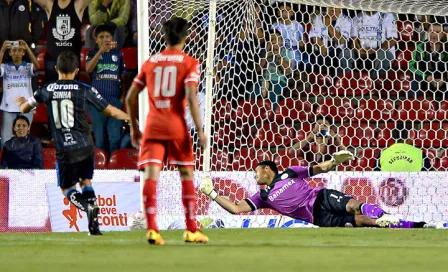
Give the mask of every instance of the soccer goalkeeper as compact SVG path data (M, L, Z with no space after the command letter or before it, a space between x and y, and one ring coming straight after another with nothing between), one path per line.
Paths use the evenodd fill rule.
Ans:
M204 177L200 187L201 192L207 195L227 211L233 214L254 211L258 209L269 208L273 209L284 215L309 222L320 227L369 227L373 226L395 228L435 228L437 223L414 222L401 220L397 217L387 213L376 205L360 202L338 191L320 187L312 189L304 179L323 173L327 173L340 164L355 159L350 151L341 151L333 154L333 159L308 168L296 166L291 167L279 174L276 164L271 161L261 161L255 169L257 185L267 185L267 188L236 204L218 195L214 188L210 177Z

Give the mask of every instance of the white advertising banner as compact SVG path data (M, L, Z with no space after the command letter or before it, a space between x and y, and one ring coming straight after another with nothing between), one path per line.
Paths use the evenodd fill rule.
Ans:
M140 185L137 183L100 183L95 185L95 190L97 190L97 202L100 209L98 219L101 229L105 231L119 231L128 230L127 223L127 218L131 213L140 209L140 197L139 199ZM59 188L51 184L47 184L47 193L51 226L52 232L71 232L88 231L88 223L86 213L82 212L69 202L67 198L63 196Z
M418 221L448 221L448 176L443 172L399 173L369 172L335 172L317 176L307 180L311 186L323 186L341 191L363 202L376 203L388 212L396 214L403 219ZM27 171L3 170L0 174L0 202L6 205L0 205L0 231L19 231L23 232L38 231L42 232L55 231L87 231L87 225L85 214L78 213L68 204L64 204L64 199L56 183L56 170ZM125 230L125 215L140 210L140 187L138 171L109 170L94 171L93 185L103 207L101 221L103 230ZM231 215L210 199L198 192L197 213L198 225L208 228L302 227L312 226L303 222L282 216L272 210L264 210L241 215ZM177 171L161 172L157 186L158 222L160 230L184 228L184 213L181 198L181 185ZM217 193L237 203L259 191L259 187L255 182L253 172L211 172ZM196 171L194 181L197 189L204 174Z

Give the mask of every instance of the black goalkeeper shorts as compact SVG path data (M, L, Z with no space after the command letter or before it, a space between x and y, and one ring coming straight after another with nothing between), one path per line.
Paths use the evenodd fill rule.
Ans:
M349 201L352 197L344 195L344 194L338 191L329 189L324 189L319 192L318 196L314 205L314 224L320 227L355 227L355 215L350 213L346 211L346 206Z

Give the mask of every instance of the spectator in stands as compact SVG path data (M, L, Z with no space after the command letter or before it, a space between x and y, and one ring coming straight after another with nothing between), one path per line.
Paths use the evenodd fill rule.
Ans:
M130 14L128 22L128 30L130 42L131 45L136 46L137 46L138 42L138 29L137 22L138 24L137 7L137 1L135 0L130 0Z
M3 59L4 54L8 51L12 61L7 64L0 64L0 76L3 80L3 96L0 108L3 112L1 133L1 146L12 137L13 122L18 115L21 115L19 107L15 104L15 98L18 96L22 96L28 99L33 93L31 78L36 75L39 68L39 63L32 51L25 41L21 40L16 42L6 41L4 42L0 51L0 63ZM24 55L28 55L32 62L32 63L23 62ZM33 112L26 114L29 123L33 118Z
M362 11L354 19L351 34L354 40L354 49L346 48L343 52L341 60L341 65L345 72L351 72L356 68L362 71L368 70L372 79L377 79L380 75L384 74L388 71L392 61L395 59L395 48L397 44L398 32L396 21L396 15L392 13L386 13L366 11Z
M262 86L255 85L254 90L252 94L253 98L261 95L264 98L268 98L273 104L273 111L277 106L278 102L285 97L285 92L288 87L288 82L292 77L292 72L296 67L296 63L292 52L285 47L283 42L283 38L280 32L275 30L271 33L269 42L267 43L266 56L261 58L260 62L260 66L264 68L264 72L260 84Z
M335 68L340 66L338 58L342 55L342 50L346 48L347 43L349 40L352 27L352 20L342 13L342 9L336 8L328 8L325 15L319 14L314 17L311 30L309 34L310 42L315 45L314 52L310 57L311 70L314 72L330 74L331 76L336 74Z
M1 166L5 169L43 169L43 152L40 139L29 135L30 127L30 123L27 117L20 115L16 117L13 123L15 137L13 137L5 143L2 154Z
M430 161L422 150L407 143L408 137L408 133L402 124L398 124L396 128L392 132L392 136L396 141L396 142L381 152L376 161L375 171L396 172L415 172L432 170L431 167Z
M409 67L411 71L411 92L408 94L412 97L420 96L424 94L426 96L426 92L431 91L435 92L437 97L444 99L444 95L447 89L446 82L448 79L447 73L448 69L448 53L447 34L444 32L441 24L433 23L429 29L429 41L416 43L417 45L412 57Z
M288 150L289 154L294 154L298 151L301 152L305 159L309 162L318 163L331 159L331 154L338 151L347 149L342 143L341 137L336 133L333 127L333 122L331 118L323 116L318 116L314 125L312 129L306 136L306 138L299 142L293 144L292 147Z
M31 3L27 0L0 0L0 44L3 44L5 40L14 41L24 40L33 50L39 41L43 31L41 18L39 8L35 3Z
M295 20L295 13L290 3L280 2L277 12L277 16L279 17L279 22L273 24L271 28L280 32L283 39L285 48L291 52L294 56L294 58L299 65L298 67L304 67L304 63L308 62L307 56L303 53L306 51L305 47L304 36L305 30L303 25Z
M119 49L116 48L116 44L113 40L113 30L107 25L101 25L96 28L95 34L96 38L97 48L88 53L86 64L86 71L91 74L92 86L97 89L103 98L109 103L117 108L122 109L127 89L125 85L126 80L125 76L126 72L123 57ZM114 151L120 148L122 121L107 117L92 106L89 111L92 123L96 143L96 147L104 150L110 154ZM109 145L106 144L108 140Z
M117 43L118 48L121 49L126 41L126 26L127 26L130 14L130 0L94 0L89 6L90 21L92 25L86 32L86 42L85 47L90 48L94 47L97 35L95 30L98 25L106 24L110 26L114 35L114 39Z
M230 31L228 36L217 45L216 52L219 52L217 59L219 60L215 66L216 84L220 84L218 96L225 97L236 106L239 100L243 100L256 82L258 78L257 72L257 68L260 58L259 49L257 45L256 33L243 30Z
M93 0L33 0L45 10L48 18L49 18L46 39L46 48L45 65L46 81L50 82L58 80L58 74L56 71L56 62L59 54L67 50L72 52L79 56L82 47L81 32L83 15L85 10Z

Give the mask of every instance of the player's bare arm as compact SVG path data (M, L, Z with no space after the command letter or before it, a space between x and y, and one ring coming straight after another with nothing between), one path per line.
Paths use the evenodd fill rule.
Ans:
M213 186L212 181L210 177L205 177L201 183L200 188L201 192L208 196L216 202L223 208L227 211L232 214L236 214L244 212L248 212L252 211L252 210L248 203L244 200L236 204L223 197L219 196Z
M324 162L317 165L313 166L313 172L315 175L323 173L326 173L333 170L335 167L345 162L347 162L354 159L354 155L349 151L343 150L344 151L340 151L333 154L333 158L331 160L327 161Z
M53 0L34 0L35 4L36 3L45 10L48 16L49 16L51 12L52 6L54 2Z
M24 113L29 113L33 108L29 103L25 97L19 96L20 97L16 97L15 101L16 103L19 107L21 112Z
M82 16L85 10L93 1L94 0L75 0L75 5L76 11L80 19L82 20Z
M192 85L189 85L185 87L185 89L190 111L198 133L199 143L202 148L205 148L207 143L206 142L207 140L202 128L202 124L200 114L199 103L197 97L197 87Z
M127 121L129 120L129 118L128 114L117 108L109 104L103 112L103 114L104 114L110 117L114 118L118 120L122 120Z
M140 141L142 136L141 132L138 127L138 96L142 89L134 84L132 84L128 92L125 100L126 104L126 107L129 114L129 121L131 137L132 141L132 145L137 149L140 145Z

